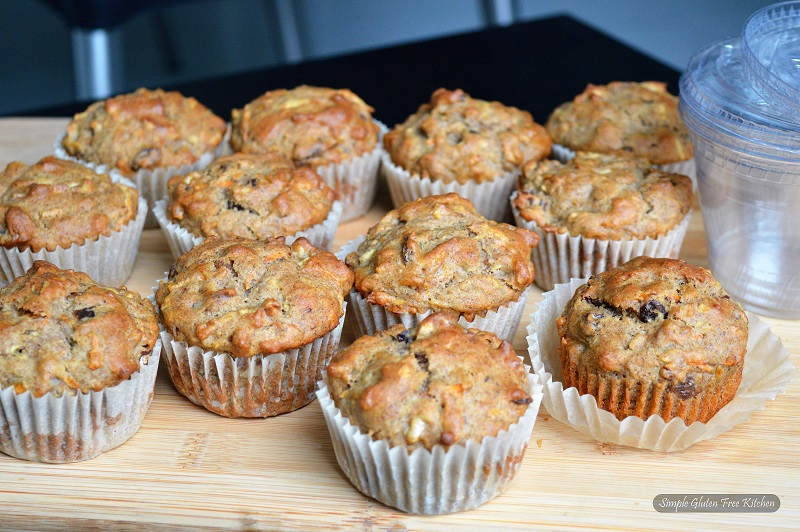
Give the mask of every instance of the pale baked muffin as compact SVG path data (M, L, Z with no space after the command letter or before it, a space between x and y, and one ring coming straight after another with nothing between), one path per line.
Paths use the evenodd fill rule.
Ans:
M322 247L329 245L338 224L340 210L332 214L335 198L333 190L310 168L298 168L288 161L278 160L261 154L234 154L216 159L207 168L185 175L174 176L168 183L169 197L165 210L167 224L164 228L168 235L176 232L176 225L188 231L193 237L250 238L263 240L279 236L291 236L329 221L324 227L320 226L312 234L320 238L306 234L313 244Z
M665 83L652 81L638 82L624 82L616 81L605 85L589 84L585 90L571 101L564 103L555 109L548 119L546 127L554 142L574 150L609 152L621 150L645 158L658 165L688 160L694 156L687 129L678 114L678 98L667 92Z
M577 290L557 321L561 344L559 353L562 363L565 388L575 386L581 394L591 394L597 399L598 407L609 411L621 420L629 415L645 419L655 414L668 421L677 416L688 425L696 421L706 422L733 398L741 380L748 336L748 319L741 306L730 298L708 270L675 259L638 257L617 268L595 276Z
M0 245L10 248L30 249L35 252L44 249L52 250L59 246L63 248L118 231L136 217L138 206L138 194L135 188L112 182L108 175L99 174L80 164L49 156L30 166L17 162L10 163L0 175Z
M408 512L434 514L464 510L481 504L505 490L513 478L525 452L541 397L541 388L508 342L487 331L461 328L454 314L443 312L432 314L410 330L399 324L373 336L363 336L335 355L326 371L326 380L320 384L321 403L333 440L337 458L345 473L359 490L387 504ZM364 462L376 467L363 467Z
M134 292L125 289L100 286L83 273L60 269L48 262L36 261L27 273L0 290L0 390L3 400L0 409L0 450L11 455L33 460L63 462L87 459L124 442L138 429L152 396L160 349L158 345L158 324L153 306Z
M210 238L181 257L172 267L168 278L161 282L155 295L167 335L162 335L167 350L169 371L176 388L191 400L214 412L231 417L267 417L299 408L313 399L314 385L338 344L344 313L343 299L352 286L353 274L331 253L315 248L303 237L286 246L282 239L256 240L226 240Z
M178 92L141 88L132 93L115 96L92 104L84 111L75 115L68 125L61 145L67 154L78 159L118 171L128 178L138 171L169 167L179 167L196 163L204 154L215 151L222 142L226 131L226 125L224 121L192 97L186 97Z

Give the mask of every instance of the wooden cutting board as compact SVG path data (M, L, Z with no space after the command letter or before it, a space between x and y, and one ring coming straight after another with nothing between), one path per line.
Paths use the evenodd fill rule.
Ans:
M797 528L800 522L800 385L796 376L788 390L750 420L709 441L670 454L600 443L553 419L541 408L522 467L508 492L475 510L447 516L429 517L406 515L364 496L351 485L337 465L323 417L316 401L296 412L265 420L237 420L220 417L190 403L175 391L162 364L153 401L140 431L122 446L87 462L64 465L37 464L0 454L0 529L187 529L208 528L309 530L330 529L359 530L540 529L544 528L709 529ZM653 497L663 493L767 493L779 496L782 505L776 513L695 513L661 514L653 510ZM65 119L25 119L0 119L0 168L14 159L32 163L51 152L54 140L66 123ZM145 230L136 264L127 286L147 295L173 261L160 229ZM384 186L374 207L366 217L341 225L333 249L368 230L391 205ZM696 209L681 254L690 263L708 266L701 213ZM800 365L800 321L763 318L783 341L796 367ZM520 355L526 354L525 327L542 293L535 289L513 344ZM343 341L353 341L348 330Z

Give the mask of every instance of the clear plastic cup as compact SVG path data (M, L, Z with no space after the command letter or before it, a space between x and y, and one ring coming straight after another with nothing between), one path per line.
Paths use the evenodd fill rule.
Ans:
M726 290L747 308L761 314L785 318L800 318L800 115L787 112L780 104L765 100L761 92L755 89L746 71L740 38L711 44L694 55L680 81L680 113L689 129L695 151L699 198L706 229L711 270Z

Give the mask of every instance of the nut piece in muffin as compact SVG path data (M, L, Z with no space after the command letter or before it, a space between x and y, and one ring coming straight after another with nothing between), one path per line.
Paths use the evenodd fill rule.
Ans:
M668 232L684 219L691 209L693 197L691 180L686 176L660 171L643 158L635 158L622 153L579 152L567 164L552 160L543 160L526 165L518 185L519 192L513 203L523 220L535 223L542 231L607 240L656 238Z
M84 273L60 269L46 261L35 261L29 272L0 290L0 390L12 386L18 395L28 390L37 398L49 392L58 397L64 394L88 393L115 386L140 370L140 358L148 356L152 351L158 338L158 326L153 306L136 293L126 289L99 286Z
M336 328L343 313L342 302L352 285L354 275L332 253L317 249L302 237L286 246L281 238L264 241L208 239L182 256L171 268L168 279L161 283L155 295L166 330L179 341L211 351L228 353L235 357L251 357L258 354L271 354L307 344Z
M346 257L346 262L355 274L355 289L371 303L384 307L391 312L420 314L429 311L450 310L469 320L515 301L532 283L535 276L530 252L538 241L537 235L531 231L486 219L477 213L471 202L452 193L417 199L389 212L367 232L365 241Z
M473 329L465 330L458 324L456 315L443 312L432 314L411 330L400 324L371 336L363 336L333 357L327 369L328 383L334 403L352 423L375 440L387 440L390 446L405 446L411 451L419 447L431 450L435 445L449 446L496 435L518 421L533 401L528 389L527 370L509 343L488 332Z
M67 154L81 160L114 169L126 176L131 176L140 170L150 170L194 164L205 154L216 150L224 138L227 126L223 120L192 97L186 97L177 92L141 88L132 93L120 95L93 103L84 111L75 115L67 127L62 146Z
M259 154L234 154L216 160L203 170L184 175L173 176L168 183L169 201L167 208L169 219L199 237L244 238L264 239L280 236L289 236L323 222L330 213L336 193L310 168L297 168L290 162Z
M267 92L243 107L232 111L231 146L237 152L270 154L278 158L293 161L296 165L315 167L340 163L370 152L375 148L379 137L379 127L372 119L373 109L350 90L302 85L292 89L280 89Z
M690 265L677 259L638 257L619 267L594 276L577 290L556 322L562 345L559 352L562 364L565 388L575 386L581 394L591 394L597 399L598 407L609 411L621 420L630 415L646 419L654 414L668 422L677 416L688 425L695 421L706 422L734 397L741 380L748 336L748 318L740 305L732 300L707 269Z
M108 175L96 173L91 169L77 163L49 156L30 166L17 162L10 163L0 175L0 245L6 248L30 249L33 253L45 249L52 251L57 247L67 248L74 244L82 245L86 241L118 231L136 217L138 208L138 194L135 188L112 182Z
M546 124L547 130L554 141L573 150L604 152L623 150L648 159L651 163L660 165L687 160L693 158L693 151L686 127L681 120L678 111L678 98L667 92L665 83L652 81L638 82L624 82L616 81L605 85L589 84L585 90L571 101L563 103L552 112Z
M430 102L420 106L419 110L384 136L384 146L394 163L413 175L445 182L489 182L518 169L528 162L546 157L551 151L551 141L544 127L534 122L530 113L495 102L473 99L461 89L451 91L441 87L432 94Z

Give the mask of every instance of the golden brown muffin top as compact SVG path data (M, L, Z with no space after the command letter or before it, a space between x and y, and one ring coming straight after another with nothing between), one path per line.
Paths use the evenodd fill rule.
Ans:
M396 313L422 313L427 311L450 310L461 314L468 320L516 300L535 278L530 250L538 243L538 236L531 231L486 219L477 213L472 203L454 193L417 199L389 212L374 226L370 228L363 243L346 257L346 263L355 272L355 288L369 301Z
M403 123L398 125L384 137L384 145L393 162L413 175L445 182L489 182L521 167L531 160L538 160L549 155L552 143L544 127L534 122L530 113L494 101L490 102L472 98L461 89L452 91L441 88L432 93L430 102L423 105Z
M158 337L158 324L153 306L135 292L126 289L99 286L84 273L60 269L46 261L35 261L27 273L0 290L0 390L13 386L17 395L29 390L37 398L51 391L55 396L96 391L117 385L140 369L140 357L151 354Z
M323 222L329 215L336 193L310 168L297 168L288 161L278 161L269 156L257 154L234 154L216 160L203 170L173 177L168 181L169 204L167 210L170 220L199 237L217 236L223 238L251 238L263 240L271 237L289 236Z
M533 222L544 231L601 239L655 238L664 235L684 219L691 209L693 197L691 180L686 176L659 171L643 158L633 158L624 154L603 154L591 152L577 152L573 159L563 164L554 160L539 161L526 166L518 184L519 191L514 203L523 219Z
M74 244L82 245L86 241L121 230L123 226L135 218L138 210L138 193L135 188L112 182L108 175L96 173L89 168L77 163L49 156L30 166L17 162L10 163L0 175L0 245L9 248L29 249L35 253L43 249L52 251L58 247L67 248Z
M101 165L107 165L107 170L115 169L129 177L142 169L151 170L164 167L177 167L195 163L204 154L215 150L223 140L227 127L224 121L192 97L185 97L178 92L166 92L160 89L152 90L141 88L132 93L120 95L93 103L84 111L75 115L68 125L62 145L68 154L81 160Z
M437 445L449 446L496 435L518 421L533 400L528 392L527 371L509 342L501 340L492 333L474 329L465 330L458 324L456 316L446 313L435 313L421 321L418 327L406 330L401 323L373 336L363 336L334 356L327 370L328 382L334 403L352 423L375 440L388 440L389 446L405 446L410 450L421 447L430 450Z
M678 259L638 257L619 267L592 277L578 289L556 322L562 340L561 348L595 373L616 375L649 382L665 381L679 383L687 389L677 390L687 396L691 395L692 375L714 374L718 367L742 364L745 356L748 333L748 318L740 305L732 300L707 269L690 265Z
M208 239L180 257L171 269L167 280L161 282L155 294L166 330L178 340L201 348L243 357L275 353L305 345L334 329L343 313L342 304L353 283L352 273L332 253L318 249L302 237L286 246L281 238L264 241Z
M575 150L603 152L622 150L644 157L654 164L665 164L691 159L693 152L687 129L680 118L678 111L678 98L668 93L664 82L616 82L605 85L588 85L584 92L555 109L548 119L546 126L554 142Z
M291 90L281 89L267 92L242 108L232 110L231 144L235 152L264 153L292 161L299 166L315 167L331 164L337 164L372 151L378 142L380 128L372 119L373 109L350 90L301 85Z

